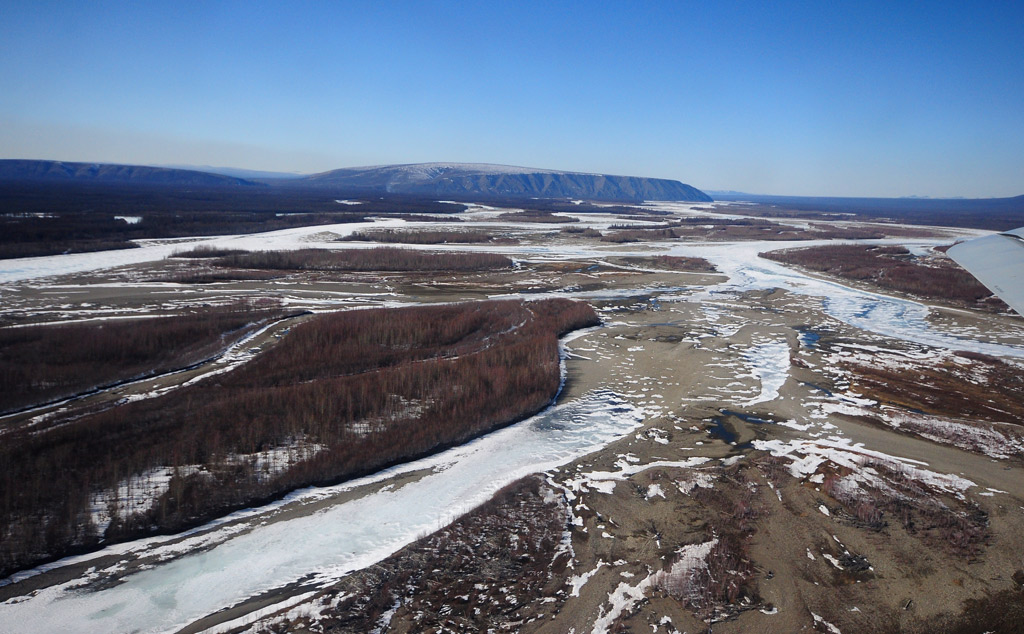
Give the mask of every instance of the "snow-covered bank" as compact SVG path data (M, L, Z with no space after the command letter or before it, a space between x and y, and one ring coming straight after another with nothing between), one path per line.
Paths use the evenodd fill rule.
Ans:
M281 249L294 249L317 246L311 236L326 233L334 234L339 237L372 227L390 227L402 224L402 220L382 220L378 221L292 228L263 233L164 240L139 240L137 248L0 260L0 283L8 283L44 277L80 273L163 260L178 251L187 250L199 245L214 248L256 250Z
M410 463L380 476L429 469L434 473L398 488L390 488L292 520L262 524L259 515L253 519L256 529L242 533L237 526L223 526L220 542L210 549L175 558L123 579L122 584L96 591L84 587L103 570L72 582L47 588L29 597L0 604L0 632L45 632L74 631L87 623L90 631L171 632L201 617L255 595L301 579L323 584L376 562L417 537L434 530L460 514L489 499L500 487L522 476L559 465L597 449L635 429L645 414L611 392L601 391L551 409L531 419L430 458ZM155 544L146 553L190 548L188 543L172 547ZM216 541L216 536L204 535L191 548ZM335 491L350 490L366 480L333 487ZM112 548L125 553L127 544Z
M650 256L652 247L659 254L705 257L729 277L728 281L695 293L680 292L679 296L694 301L722 299L747 291L781 288L800 295L821 298L826 313L850 325L871 332L937 347L1024 358L1024 347L988 343L977 340L977 333L942 332L928 322L929 308L919 303L811 277L793 269L758 257L759 252L786 248L818 246L835 242L827 240L807 240L792 242L762 241L731 243L659 242L612 246L606 244L592 245L416 245L419 249L454 251L490 251L518 257L545 258L560 260L609 255ZM161 260L187 245L202 244L217 248L256 250L316 248L369 248L380 246L373 243L335 242L336 238L364 229L422 225L395 219L384 219L376 221L294 228L257 234L196 238L167 241L139 241L145 246L135 249L5 260L0 260L0 283L10 283L38 278L91 271ZM476 225L531 230L549 230L551 226L512 222L470 222L454 224L429 223L432 229L463 228ZM919 249L949 241L949 237L933 239L866 241L871 243L900 244ZM616 217L601 213L582 217L578 226L606 229ZM627 290L593 292L562 292L563 296L597 299L626 295ZM656 207L688 215L694 211L660 203ZM637 289L636 294L651 292L669 293L684 289ZM973 230L962 230L965 235L978 234ZM463 214L472 220L474 214Z
M869 332L939 348L970 351L998 356L1024 358L1024 347L977 340L977 332L943 332L928 322L930 309L923 304L909 300L853 288L835 282L814 278L780 264L758 257L760 251L827 244L818 240L797 243L775 243L755 242L720 245L678 245L671 248L668 254L705 257L730 277L728 281L692 294L677 296L690 301L714 301L731 299L742 292L780 288L799 295L821 299L824 313L844 323Z

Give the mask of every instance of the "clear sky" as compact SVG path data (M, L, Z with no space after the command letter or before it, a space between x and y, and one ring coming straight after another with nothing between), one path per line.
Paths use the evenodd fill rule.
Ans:
M1024 3L1018 2L571 2L122 2L60 2L0 0L0 158L33 158L124 163L214 165L305 173L358 165L436 161L487 162L557 169L675 178L704 189L799 195L890 196L918 195L986 197L1024 195Z

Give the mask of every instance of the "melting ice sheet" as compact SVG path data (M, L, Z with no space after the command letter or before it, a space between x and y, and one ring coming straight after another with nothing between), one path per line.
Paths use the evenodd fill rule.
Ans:
M380 560L398 548L490 498L499 488L524 475L550 468L586 454L632 431L643 421L643 413L610 391L596 391L525 421L432 457L391 470L388 474L433 468L433 473L396 489L387 489L302 517L259 526L247 533L237 535L211 549L181 557L127 577L122 584L97 591L82 587L80 581L44 589L33 596L0 604L0 632L159 632L175 630L201 617L255 595L303 579L322 584ZM352 488L353 482L335 489Z

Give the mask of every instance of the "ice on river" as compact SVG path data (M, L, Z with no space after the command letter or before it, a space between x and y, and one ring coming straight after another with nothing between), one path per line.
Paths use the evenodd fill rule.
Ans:
M771 243L757 242L722 245L686 246L674 247L669 254L706 257L730 278L726 282L683 297L691 301L713 301L729 298L746 291L781 288L800 295L822 298L822 307L827 314L845 323L866 331L939 348L970 351L999 356L1024 358L1024 347L979 341L970 333L958 334L939 330L928 323L929 308L918 302L852 288L833 282L810 277L798 271L759 257L759 251L796 247L818 246L829 242L806 241L799 243Z
M178 251L188 250L199 245L221 248L253 250L294 249L316 246L322 247L330 244L316 244L315 235L327 233L343 236L372 227L391 227L402 224L402 220L386 220L293 228L262 233L167 240L141 240L137 248L36 257L8 259L0 261L0 284L45 277L80 273L163 260ZM358 246L350 243L349 247Z
M783 265L758 257L759 251L816 246L835 242L810 240L798 242L674 243L667 249L666 254L705 257L730 278L726 282L686 296L689 300L719 299L750 290L781 288L802 295L822 298L825 313L850 325L872 332L926 345L955 350L966 350L1000 356L1024 357L1024 347L981 342L967 333L941 332L926 321L930 309L920 303L852 288L836 283L810 277ZM4 260L0 262L0 283L102 269L163 259L177 250L201 244L218 247L253 250L292 249L314 246L321 248L353 248L377 246L372 243L339 243L318 238L325 233L341 236L370 227L391 227L403 224L402 220L389 219L370 222L295 228L256 234L157 243L137 249ZM505 252L517 257L579 258L610 255L606 245L569 247L563 244L550 246L537 245L508 247L493 245L431 245L417 247L447 250ZM666 294L685 289L618 289L614 291L598 291L593 298L584 293L565 294L588 299L652 291ZM651 255L643 244L624 246L616 250L617 255ZM917 249L949 239L938 239L932 241L898 242ZM650 243L655 248L666 248L666 243ZM442 228L445 223L436 223L432 228Z
M323 584L378 561L420 535L432 532L458 515L489 499L499 488L520 477L556 466L591 452L632 431L643 421L644 413L610 391L598 391L549 410L537 416L441 454L393 469L383 475L427 469L433 472L414 482L329 507L312 515L261 525L249 532L238 531L237 527L223 527L230 534L217 546L165 562L125 578L120 584L97 591L83 586L86 578L42 590L34 595L0 604L0 632L60 632L64 631L159 632L176 630L196 619L260 593L300 580ZM334 488L344 490L368 482L369 478ZM113 551L125 552L122 544Z
M632 431L643 420L643 413L612 392L596 392L442 454L398 467L380 475L333 488L339 492L394 474L423 469L432 472L417 481L326 508L312 515L270 523L261 511L248 512L254 530L246 531L219 521L209 533L184 540L213 546L179 557L166 538L116 546L83 559L100 565L102 555L144 551L174 555L155 566L124 578L122 583L99 590L87 587L103 570L0 604L0 632L50 632L65 631L146 632L175 630L204 615L297 580L324 583L371 564L489 498L497 489L525 474L544 470L591 452ZM1024 358L1023 347L985 343L934 328L927 322L928 308L918 303L854 289L810 277L757 256L760 250L819 244L812 241L800 243L674 244L663 253L709 258L730 280L695 294L681 289L657 289L661 294L678 293L683 299L719 301L749 290L783 288L794 293L822 299L824 310L831 316L862 329L921 344ZM181 248L184 242L153 244L137 249L0 261L0 284L10 282L158 260ZM316 236L326 231L343 236L371 222L291 229L261 234L192 240L184 249L198 244L249 249L284 249L311 246L341 248ZM757 343L745 359L761 382L761 392L752 402L774 399L787 375L782 363L784 342ZM445 250L504 250L520 257L574 258L610 255L607 247L563 246L444 246ZM647 245L633 245L614 251L621 255L651 255ZM295 493L290 499L323 496L322 490ZM666 243L651 243L650 248L666 249Z
M759 395L742 403L746 406L773 400L779 396L779 391L789 376L790 360L790 353L789 344L784 340L758 344L746 351L743 356L746 363L750 368L751 375L759 379L761 387Z

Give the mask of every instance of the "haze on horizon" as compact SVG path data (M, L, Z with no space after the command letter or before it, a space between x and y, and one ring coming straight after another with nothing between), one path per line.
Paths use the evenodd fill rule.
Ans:
M874 1L839 7L808 3L684 6L669 2L630 6L523 3L303 3L273 6L244 3L114 3L97 6L77 3L8 3L0 29L0 158L216 166L307 173L360 165L441 161L477 162L676 179L703 189L786 195L861 196L1003 197L1024 194L1024 6L1013 3L980 7L946 1L903 6Z

